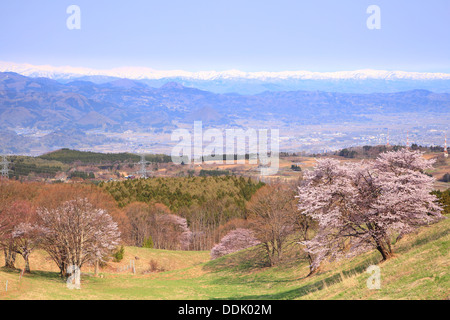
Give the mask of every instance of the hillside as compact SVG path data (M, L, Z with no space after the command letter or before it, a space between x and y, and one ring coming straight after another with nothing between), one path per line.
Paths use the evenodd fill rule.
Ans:
M259 266L255 259L259 251L252 249L223 257L209 262L209 253L204 251L195 252L158 250L127 247L124 260L120 263L109 262L99 278L92 277L92 267L87 267L82 270L82 291L69 290L60 279L52 263L44 253L38 252L31 256L31 267L34 273L26 276L19 282L19 271L13 272L0 269L0 299L439 299L450 299L450 219L446 219L437 224L422 229L418 232L407 236L394 246L396 254L394 258L378 265L381 269L381 290L368 290L365 284L369 275L365 273L366 267L379 261L381 257L375 252L368 253L355 258L328 265L317 275L305 279L309 267L304 261L297 258L294 249L290 259L276 268L266 268ZM167 271L142 274L147 268L151 259L155 260ZM125 268L131 259L136 259L137 275L132 275L130 271L118 271L118 268ZM3 291L6 279L9 284L8 292Z

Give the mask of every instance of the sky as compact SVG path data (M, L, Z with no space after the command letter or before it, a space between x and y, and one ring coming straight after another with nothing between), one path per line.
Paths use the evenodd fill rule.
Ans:
M450 72L450 0L338 0L142 0L129 0L125 1L107 0L15 0L0 2L0 61L43 65L85 67L101 69L129 66L141 66L162 70L182 69L187 71L224 70L236 69L249 72L260 71L287 71L304 70L321 72L366 69L398 70L424 72ZM80 9L80 29L68 30L66 22L70 15L65 12L70 5L77 5ZM366 22L371 15L366 12L369 5L377 5L380 9L380 29L368 29Z

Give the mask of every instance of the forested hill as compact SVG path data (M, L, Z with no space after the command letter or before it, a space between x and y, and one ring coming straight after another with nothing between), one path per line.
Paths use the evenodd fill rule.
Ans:
M93 164L109 163L118 162L137 162L140 160L140 156L136 154L128 153L98 153L94 152L73 150L65 148L39 156L39 158L46 160L54 160L69 164L77 162ZM166 163L171 162L171 157L167 155L159 154L150 154L145 156L146 160L150 162L162 163Z
M150 203L161 203L165 205L175 212L192 207L203 207L206 203L209 210L217 209L217 214L224 210L226 215L232 215L236 217L243 217L245 204L258 189L264 185L264 183L255 181L249 178L230 176L212 176L210 177L171 177L147 179L130 180L124 181L103 182L99 185L110 193L121 207L135 201Z

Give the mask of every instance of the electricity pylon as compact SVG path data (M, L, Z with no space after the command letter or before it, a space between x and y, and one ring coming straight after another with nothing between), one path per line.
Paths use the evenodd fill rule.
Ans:
M148 177L147 172L148 172L146 167L149 162L145 160L145 154L141 154L141 159L139 163L139 171L137 172L140 177L145 179L146 178Z
M9 163L10 163L7 159L5 155L2 155L2 161L0 162L1 168L2 166L1 173L1 178L9 178Z

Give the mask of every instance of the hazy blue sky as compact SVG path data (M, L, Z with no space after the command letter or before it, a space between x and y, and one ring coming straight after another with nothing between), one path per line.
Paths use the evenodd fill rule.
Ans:
M80 66L96 68L107 68L123 66L143 66L159 69L182 69L190 71L239 69L245 71L271 71L294 70L328 71L351 70L367 68L412 71L450 72L450 0L369 0L309 0L148 0L142 1L56 0L2 0L0 4L0 60L25 63ZM81 7L81 30L68 30L66 23L68 16L66 9L71 3ZM370 30L366 27L367 7L374 4L381 8L381 30Z

